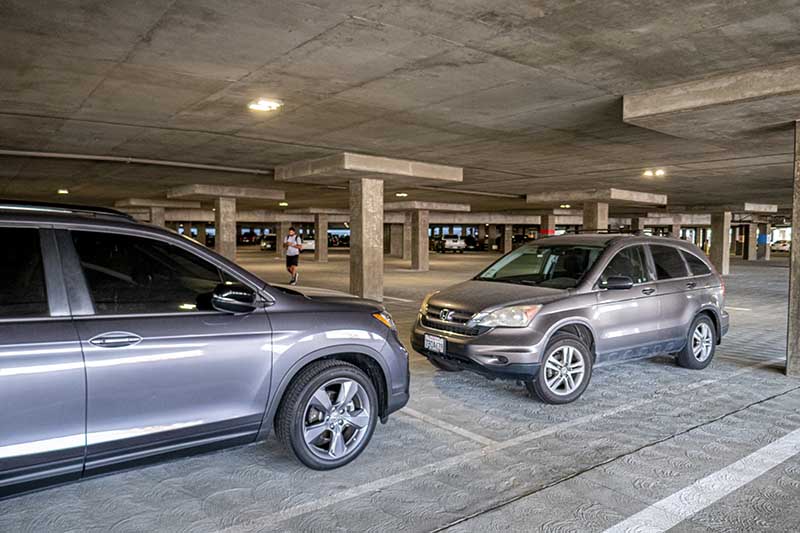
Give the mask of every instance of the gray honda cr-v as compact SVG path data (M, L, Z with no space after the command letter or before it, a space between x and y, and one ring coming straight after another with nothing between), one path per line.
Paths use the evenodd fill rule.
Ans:
M409 396L408 354L398 339L393 320L378 303L343 297L312 297L270 285L193 241L111 210L0 202L0 240L5 250L0 275L0 495L33 488L42 483L72 479L165 454L256 441L275 429L278 437L302 463L317 470L343 466L364 451L378 421L404 406Z
M499 259L473 279L425 297L411 337L414 349L428 358L434 366L447 371L466 369L494 378L499 377L524 381L530 392L549 403L567 403L579 398L589 384L593 366L610 361L666 353L676 353L679 365L697 370L709 365L720 339L728 330L729 318L724 309L724 284L700 249L683 240L627 235L587 234L545 238L521 247Z

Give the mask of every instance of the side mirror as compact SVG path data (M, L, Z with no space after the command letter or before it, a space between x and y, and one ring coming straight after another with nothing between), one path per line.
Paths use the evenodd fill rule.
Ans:
M211 307L215 310L226 313L243 314L250 313L256 309L256 293L250 288L240 284L225 284L224 283L216 286L211 296Z
M624 290L631 289L634 285L633 281L630 277L624 276L612 276L607 279L605 283L602 284L602 287L609 290Z

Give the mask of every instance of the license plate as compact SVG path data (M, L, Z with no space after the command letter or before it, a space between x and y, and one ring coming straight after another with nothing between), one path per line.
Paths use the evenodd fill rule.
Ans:
M424 347L425 349L435 353L444 354L445 352L445 339L441 337L426 334L424 337Z

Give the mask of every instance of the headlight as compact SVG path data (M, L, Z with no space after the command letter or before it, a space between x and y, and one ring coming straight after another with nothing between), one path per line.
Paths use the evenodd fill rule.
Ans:
M396 330L396 326L390 314L385 311L377 312L372 314L373 318L379 321L392 330Z
M428 305L430 298L432 297L440 291L435 291L426 295L422 302L420 309L420 313L424 315L427 313Z
M507 307L488 312L480 312L469 321L476 325L487 327L514 327L518 328L527 327L542 307L541 305L521 305Z

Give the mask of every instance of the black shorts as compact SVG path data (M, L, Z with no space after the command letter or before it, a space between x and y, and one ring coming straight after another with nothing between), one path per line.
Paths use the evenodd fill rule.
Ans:
M287 255L286 258L286 266L289 267L293 266L297 267L299 263L299 255Z

